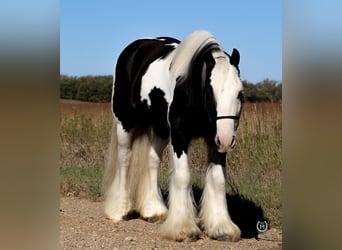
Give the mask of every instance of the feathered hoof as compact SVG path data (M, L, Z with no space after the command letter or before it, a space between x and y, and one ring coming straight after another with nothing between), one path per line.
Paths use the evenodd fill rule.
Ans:
M210 238L215 239L221 241L235 242L239 240L240 238L241 232L239 228L234 224L233 223L229 225L230 226L224 225L218 226L208 231L207 233Z
M166 213L164 214L159 215L155 215L148 217L142 217L142 219L148 221L148 222L156 224L164 222L166 218Z
M105 209L104 213L106 218L116 223L116 222L125 221L132 217L131 213L135 212L133 210L129 210L125 209L126 210L120 209L121 210L109 209Z
M116 223L121 221L125 221L128 220L128 217L127 217L131 211L132 210L125 207L118 207L120 208L119 210L116 206L115 208L111 207L105 207L104 212L105 217L110 220Z
M119 223L118 222L126 220L126 217L124 216L120 216L110 215L105 212L105 217L115 223Z
M141 218L151 223L160 223L164 222L167 216L168 211L164 204L161 202L156 202L152 203L147 203L147 205L142 207L144 208L139 210Z
M195 223L181 224L169 226L168 223L163 222L165 223L161 225L160 232L162 236L163 237L170 240L179 241L194 241L198 240L201 233L200 229L198 227Z

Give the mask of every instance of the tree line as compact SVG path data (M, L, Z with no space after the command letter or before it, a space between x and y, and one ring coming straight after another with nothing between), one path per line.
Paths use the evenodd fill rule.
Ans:
M113 76L109 75L101 76L86 76L76 77L74 76L60 75L60 99L70 99L91 102L110 102L112 93ZM244 89L244 93L243 97L245 102L281 102L282 98L282 83L266 78L266 79L255 84L247 81L246 80L242 81Z

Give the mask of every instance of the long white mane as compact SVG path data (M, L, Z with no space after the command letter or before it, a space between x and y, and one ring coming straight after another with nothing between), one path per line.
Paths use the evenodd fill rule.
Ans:
M175 54L172 60L170 68L171 73L176 77L186 75L189 69L190 63L193 58L208 44L216 44L220 46L217 40L210 32L203 30L199 30L192 33L183 40L175 50Z

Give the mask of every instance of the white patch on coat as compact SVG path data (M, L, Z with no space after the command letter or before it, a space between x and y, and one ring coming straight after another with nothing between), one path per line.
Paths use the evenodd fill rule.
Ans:
M162 90L165 94L165 98L168 104L172 101L173 95L174 86L172 86L171 81L171 76L169 70L169 66L174 53L173 51L165 58L156 60L150 64L145 74L143 75L141 85L141 100L147 100L147 103L150 107L151 103L149 96L152 89L156 87Z

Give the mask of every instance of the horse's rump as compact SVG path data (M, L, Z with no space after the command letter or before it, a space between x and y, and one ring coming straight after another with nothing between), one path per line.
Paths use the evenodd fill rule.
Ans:
M151 63L159 59L164 59L171 51L175 49L175 44L180 41L170 38L163 37L158 39L143 39L137 40L126 47L119 57L117 63L115 73L115 78L113 96L113 111L124 127L128 132L131 128L142 127L147 128L151 123L151 117L155 117L152 109L152 114L146 101L141 99L142 78L148 69ZM160 99L160 93L156 93L155 96Z

